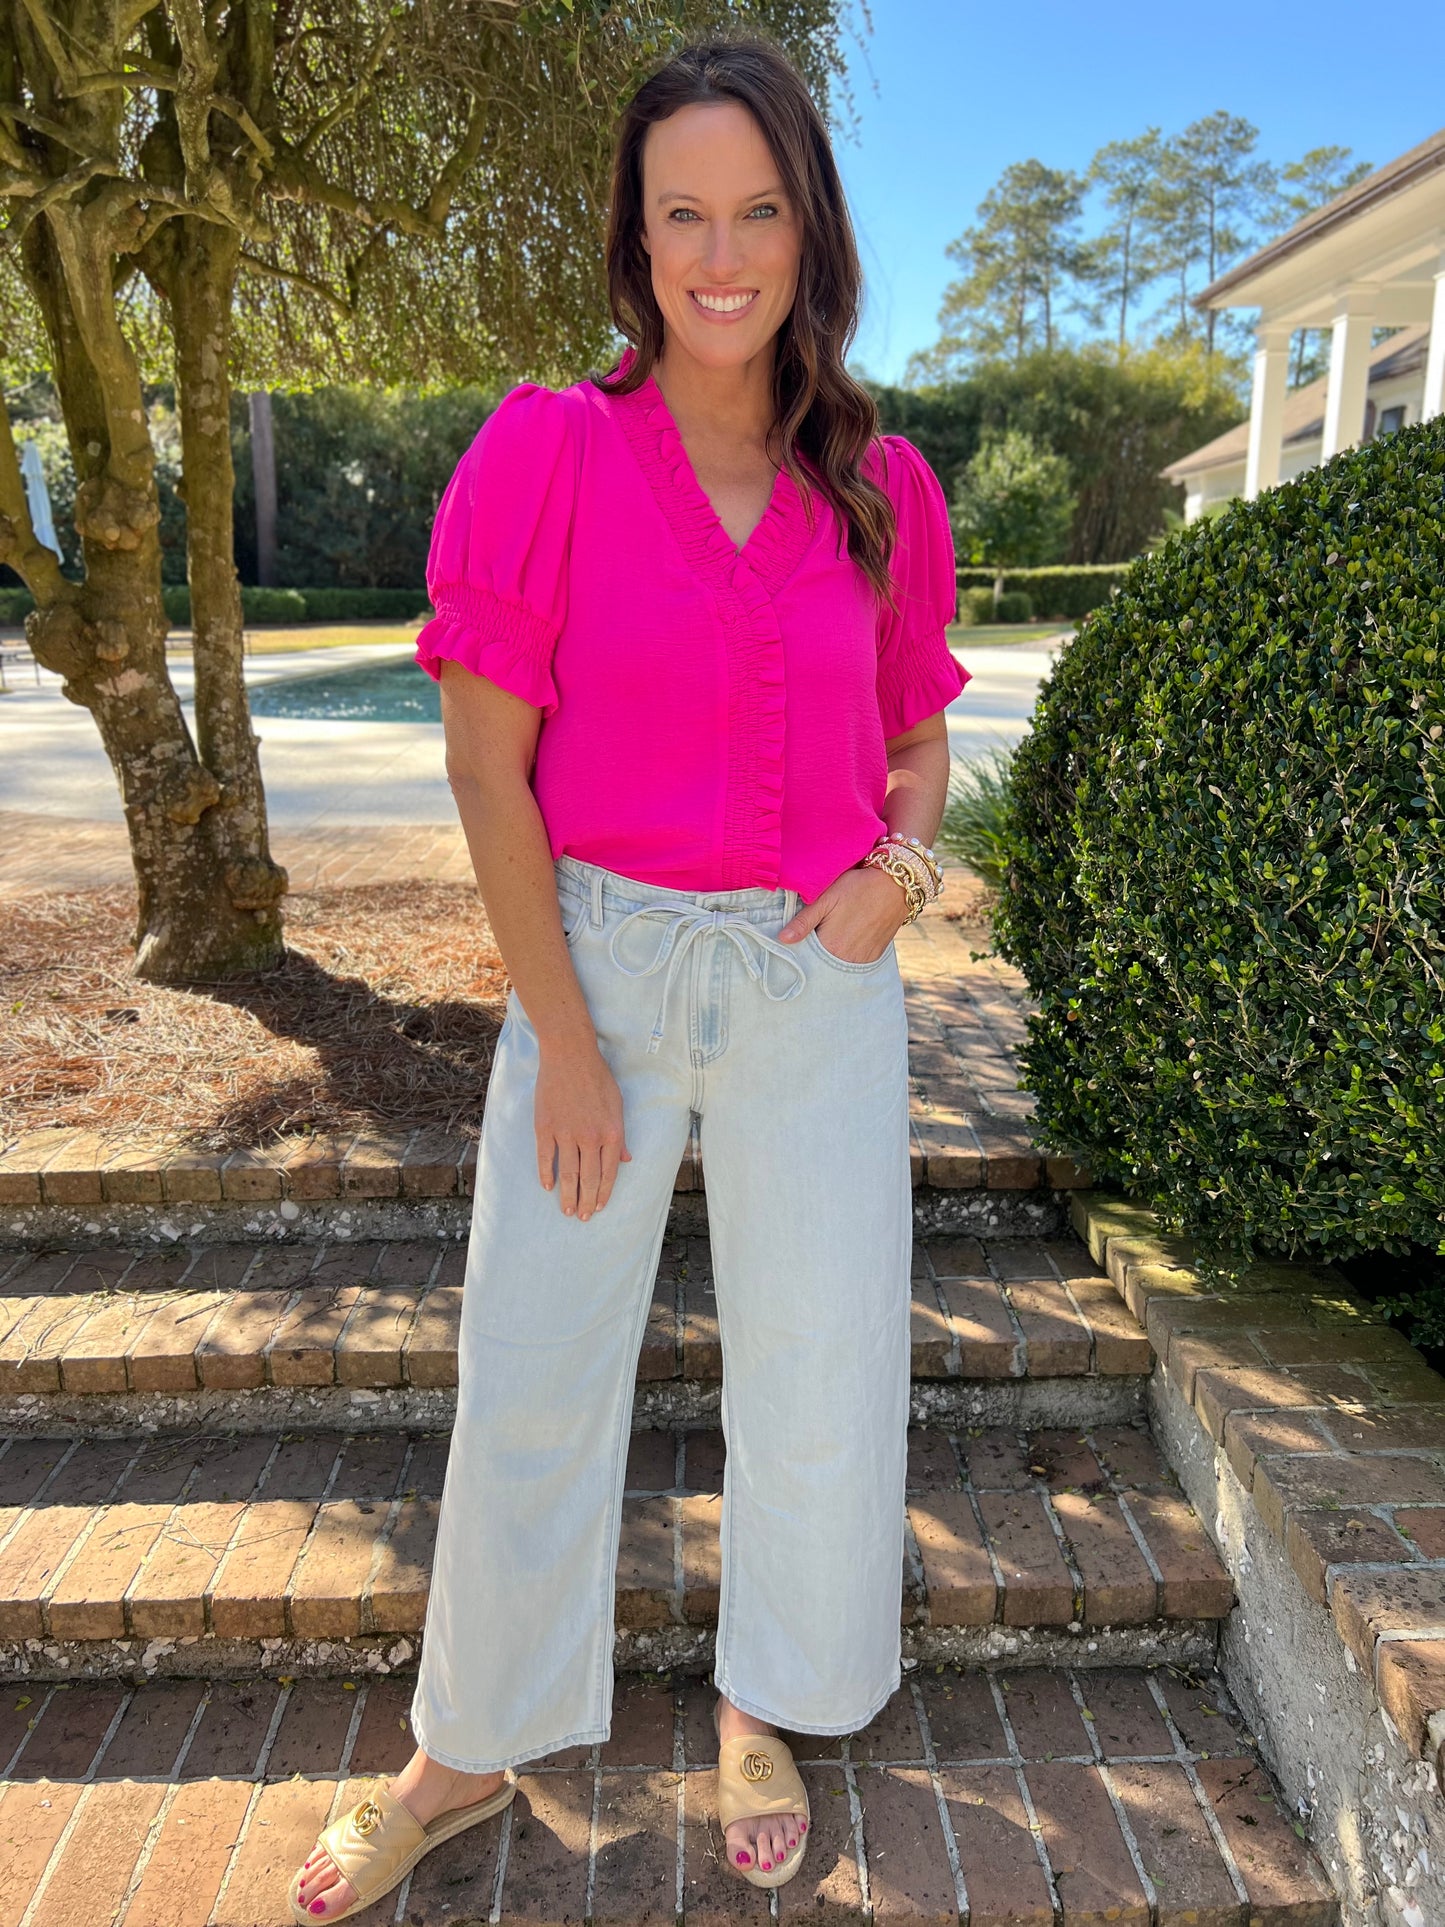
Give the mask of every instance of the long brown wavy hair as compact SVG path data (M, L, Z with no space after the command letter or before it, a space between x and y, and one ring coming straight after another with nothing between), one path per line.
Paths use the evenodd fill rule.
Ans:
M622 113L614 156L606 246L609 299L614 323L636 352L629 370L590 377L606 393L631 393L646 381L663 347L663 319L652 288L649 258L643 246L642 154L648 128L687 105L737 101L752 113L767 142L802 229L800 272L794 307L776 336L772 399L781 460L812 515L811 489L816 485L847 530L847 548L880 595L895 604L889 564L897 532L892 505L884 490L862 473L861 463L880 426L875 401L844 368L844 357L857 329L862 276L851 219L824 122L801 74L778 45L758 33L715 38L683 47L641 85ZM798 455L811 462L816 476L806 474Z

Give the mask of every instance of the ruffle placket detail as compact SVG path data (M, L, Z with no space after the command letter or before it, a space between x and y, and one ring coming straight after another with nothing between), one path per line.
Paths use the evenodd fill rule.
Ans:
M637 391L615 397L616 415L688 563L713 591L725 629L728 671L728 754L721 862L723 888L780 887L786 688L783 641L774 598L799 563L811 537L805 506L787 471L779 471L768 506L741 552L736 550L695 475L679 431L656 381L650 377Z

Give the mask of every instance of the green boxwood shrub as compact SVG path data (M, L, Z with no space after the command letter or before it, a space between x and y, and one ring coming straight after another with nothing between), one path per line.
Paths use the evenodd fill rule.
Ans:
M1007 590L998 598L996 606L997 620L1003 623L1026 623L1033 620L1034 606L1031 596L1024 590Z
M1379 440L1185 531L1134 566L1118 598L1088 618L1043 685L1032 729L1013 757L1007 870L995 934L1037 999L1024 1060L1040 1138L1153 1205L1170 1228L1194 1235L1207 1261L1269 1252L1320 1257L1445 1245L1445 417Z
M981 626L996 621L992 588L966 588L960 593L959 622L969 626Z
M1108 603L1115 588L1127 578L1131 564L1101 564L1018 569L1005 572L1004 589L1027 592L1038 615L1049 620L1058 617L1075 620ZM957 570L961 590L992 585L993 575L991 570L969 566Z

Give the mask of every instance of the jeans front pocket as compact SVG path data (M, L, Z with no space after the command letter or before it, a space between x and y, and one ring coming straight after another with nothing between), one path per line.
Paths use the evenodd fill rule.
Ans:
M832 953L822 942L816 930L812 928L806 935L805 942L832 967L843 972L868 974L880 970L893 952L894 947L891 941L879 957L870 961L858 961L846 960Z
M569 947L575 944L590 917L591 901L589 894L576 888L569 883L559 884L558 897L564 935Z

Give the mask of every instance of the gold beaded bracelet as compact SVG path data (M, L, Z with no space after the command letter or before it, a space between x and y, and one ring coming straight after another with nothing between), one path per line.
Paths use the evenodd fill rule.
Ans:
M924 844L921 839L891 830L882 834L876 839L875 846L892 845L905 855L910 855L925 866L941 895L943 885L943 874L932 847Z
M912 865L900 854L886 844L874 846L862 860L863 865L881 870L890 876L903 888L908 906L904 922L912 922L937 892L929 892Z

